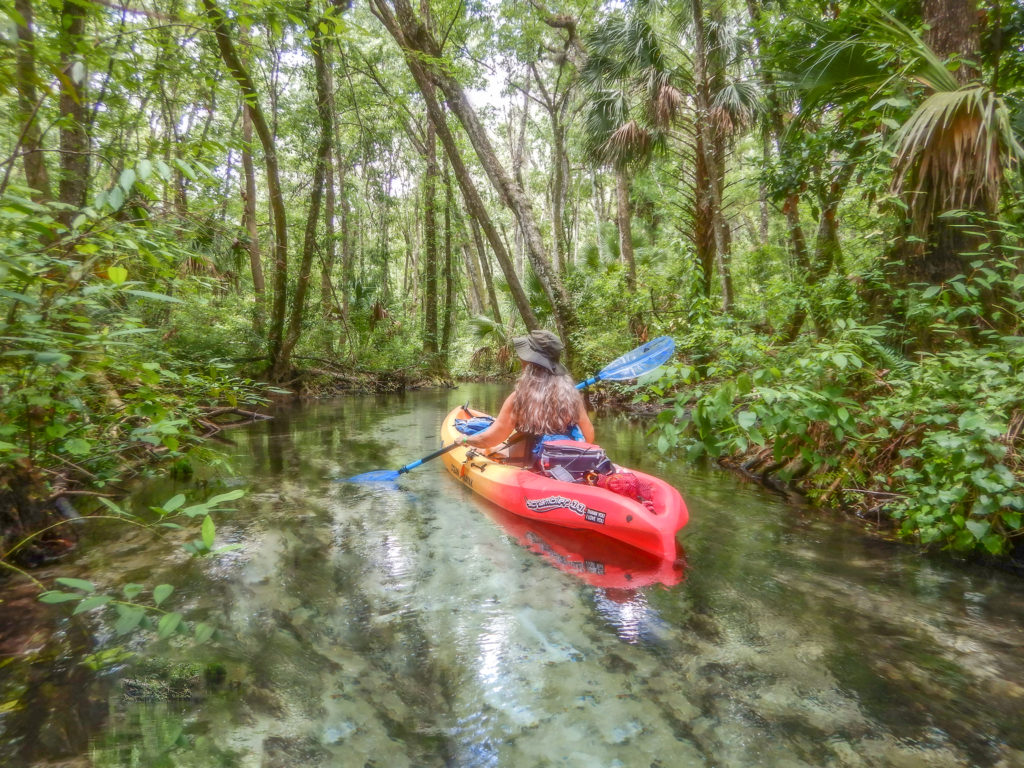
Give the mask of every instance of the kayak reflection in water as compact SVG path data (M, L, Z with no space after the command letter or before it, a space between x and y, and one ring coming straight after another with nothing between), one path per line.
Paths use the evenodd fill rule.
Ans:
M535 451L542 443L553 440L574 440L592 443L594 439L594 429L586 410L583 398L560 359L564 346L555 334L546 330L535 330L524 336L513 338L513 344L523 366L514 391L505 400L495 421L484 430L462 438L462 444L484 449L493 447L505 441L515 431L533 438Z

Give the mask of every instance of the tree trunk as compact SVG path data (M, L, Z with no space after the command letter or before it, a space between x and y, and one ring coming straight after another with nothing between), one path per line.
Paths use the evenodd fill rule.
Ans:
M426 134L426 164L423 183L424 249L424 271L423 275L424 297L424 318L423 351L428 370L435 373L438 365L438 313L437 262L436 187L438 174L435 131L432 123L428 122Z
M19 147L23 155L23 162L27 185L33 190L33 199L39 201L52 199L52 191L48 172L41 146L42 137L38 117L40 102L36 88L35 46L33 10L31 0L15 0L14 7L16 12L21 15L24 24L17 24L18 45L16 54L15 81L17 93L17 114L20 131Z
M955 56L959 64L953 73L960 85L965 85L978 74L977 64L980 57L979 18L976 0L921 0L922 19L927 25L923 40L934 50L942 61Z
M439 367L440 372L447 374L455 309L455 274L452 244L452 215L453 199L450 176L446 165L444 176L445 194L444 227L445 227L443 272L445 289L442 326L440 344Z
M922 18L928 26L923 39L943 61L954 59L960 64L952 73L960 85L965 85L979 75L977 64L981 58L977 2L973 0L922 0ZM966 271L967 266L961 254L978 251L983 241L965 231L969 218L932 215L928 223L923 250L919 245L909 244L905 247L908 281L940 284ZM989 204L979 203L975 209L990 217L994 214L995 202Z
M241 90L251 115L254 127L261 142L264 152L271 209L273 214L271 220L274 236L274 291L271 321L269 354L272 370L281 370L279 360L284 342L284 324L287 305L287 229L285 209L278 168L278 161L274 139L260 106L257 90L248 72L239 58L229 33L225 16L213 0L202 0L207 17L213 26L217 43L222 59Z
M552 112L551 117L553 136L552 155L552 177L551 208L557 270L563 274L569 265L570 244L565 219L567 189L570 182L569 175L569 166L566 153L565 140L565 128L561 123L556 112Z
M325 318L329 317L332 312L336 307L332 282L332 278L336 254L335 233L336 199L335 195L333 157L329 149L327 158L325 187L325 254L322 261L321 280L321 300L322 312Z
M626 271L626 280L627 288L630 293L636 293L636 273L635 260L632 241L630 196L630 187L628 173L624 168L618 168L616 172L617 221L619 233L620 256Z
M576 322L570 299L561 282L553 273L529 198L521 187L513 181L499 160L485 129L469 102L461 83L445 68L437 65L442 59L442 51L427 29L419 22L407 0L392 0L397 17L392 14L385 0L373 0L374 6L390 32L399 44L413 52L413 56L407 56L407 62L414 57L429 67L434 80L444 93L448 104L463 126L489 179L504 203L511 208L524 235L531 265L551 304L558 332L567 348L567 357L572 355L572 335Z
M253 144L253 123L250 109L242 98L242 131L243 135L242 162L245 185L243 195L243 223L248 236L248 247L250 266L254 288L256 309L254 321L254 328L258 336L263 334L265 283L260 251L257 217L257 193L255 171L252 152ZM243 26L240 34L244 49L248 52L250 47L247 31Z
M257 208L256 201L257 194L254 163L251 150L253 139L252 119L249 107L243 103L243 123L242 127L243 135L242 161L244 178L243 205L243 221L248 237L248 250L257 308L256 328L258 333L262 333L262 319L265 284L261 260L258 229L256 215Z
M325 57L321 24L317 19L310 19L310 51L314 64L317 115L319 119L320 138L317 150L309 208L304 235L303 252L287 331L282 349L273 369L273 380L283 381L289 372L291 356L300 336L313 259L316 248L316 236L333 134L333 113L327 63Z
M63 0L60 17L59 47L61 69L59 107L62 120L59 135L61 176L59 182L59 198L61 202L79 209L85 206L89 186L90 162L90 144L87 132L87 105L85 97L87 74L84 62L79 52L85 29L85 17L87 5L79 0ZM77 213L70 210L61 212L60 218L68 225Z
M342 305L341 309L343 321L347 324L349 319L350 306L350 293L352 289L353 277L353 257L350 233L350 209L346 187L346 181L348 173L348 166L339 166L339 189L341 200L341 247L342 269L341 281L342 295Z
M503 324L500 306L494 285L490 263L480 231L480 227L475 217L470 215L470 226L477 252L492 313L492 317L499 325Z
M338 128L333 116L337 111L330 52L330 46L326 46L322 52L326 65L326 84L329 97L328 108L331 114L332 133L329 137L329 146L326 159L325 198L325 254L322 261L321 284L321 306L325 320L340 310L333 284L333 276L336 258L336 200L335 171L338 143L337 138ZM333 336L329 336L330 343L333 347Z
M484 310L483 292L480 275L480 270L475 257L469 245L466 224L456 201L449 205L456 229L459 235L459 247L462 252L469 289L469 309L473 315L481 315ZM450 176L446 165L445 181L448 194L450 194Z
M558 85L562 80L562 70L568 61L566 56L558 58L559 73L554 89L549 91L534 63L530 62L530 68L542 97L541 101L547 112L552 131L550 208L552 229L555 248L555 265L558 273L564 273L569 263L570 239L565 219L567 192L570 181L570 169L566 148L566 127L563 119L568 106L571 82L562 93L558 93ZM525 144L526 111L528 91L524 88L524 110L520 133L520 143ZM521 171L516 176L520 186L524 186Z
M707 162L707 154L704 149L705 138L699 128L694 161L695 165L694 177L695 181L694 198L694 242L700 278L700 294L707 299L711 297L713 273L716 256L715 240L716 242L714 208L711 191L712 184L711 171Z
M786 217L792 249L798 273L813 281L813 273L807 247L806 240L800 219L799 204L799 194L794 190L788 194L783 206L783 211ZM788 344L795 340L807 315L807 300L806 296L801 299L801 303L786 325L781 335L782 342Z
M714 265L720 261L721 232L719 226L721 200L718 191L719 169L716 164L714 150L716 136L712 133L711 112L712 105L710 64L707 50L704 13L702 0L691 0L691 15L694 26L693 68L696 134L695 149L695 241L701 272L701 287L704 296L710 298Z
M714 195L716 238L716 261L722 286L722 312L731 315L734 305L734 295L731 271L731 234L728 222L726 221L723 200L723 193L725 182L725 138L720 132L714 136L713 156L714 164Z

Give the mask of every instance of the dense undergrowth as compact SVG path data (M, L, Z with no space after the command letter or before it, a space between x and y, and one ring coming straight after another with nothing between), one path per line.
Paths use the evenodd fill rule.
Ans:
M202 438L233 422L259 418L252 409L265 404L273 393L230 363L208 359L201 363L176 354L167 344L166 322L175 307L186 306L192 296L208 287L182 267L192 263L194 252L181 240L178 221L126 221L120 206L102 202L76 213L70 224L62 223L60 205L40 205L15 192L6 194L0 202L0 292L6 306L0 342L0 518L4 553L13 539L43 525L54 512L52 503L66 493L85 487L92 492L123 492L123 482L157 467L188 474L194 461L216 462L216 455L206 449ZM145 190L142 171L132 182L122 194ZM134 273L120 265L131 261Z
M659 415L654 434L659 450L696 459L706 456L737 467L768 482L803 492L813 502L844 508L876 522L890 521L902 537L961 552L982 551L1001 556L1012 552L1024 531L1024 338L1020 336L1024 283L1010 247L997 257L975 259L969 272L942 286L913 286L893 292L892 299L905 307L906 324L872 324L850 318L835 320L829 336L782 346L766 335L701 328L680 340L685 362L666 368L652 390L671 406ZM998 328L992 322L992 295L999 295ZM930 344L917 348L922 330Z

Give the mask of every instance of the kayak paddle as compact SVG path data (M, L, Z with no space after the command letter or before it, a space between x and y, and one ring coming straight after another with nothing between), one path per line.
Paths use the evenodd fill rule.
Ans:
M648 342L618 358L593 376L575 385L578 390L600 381L623 381L632 379L654 370L664 363L674 352L674 342L671 337L662 336ZM345 482L362 483L389 483L394 481L401 475L458 447L462 443L454 442L396 470L375 470L344 479ZM468 412L468 404L464 407Z
M576 389L582 389L599 381L623 381L632 379L654 370L664 363L672 354L674 350L674 340L668 336L660 336L625 354L618 358L592 377L576 385Z

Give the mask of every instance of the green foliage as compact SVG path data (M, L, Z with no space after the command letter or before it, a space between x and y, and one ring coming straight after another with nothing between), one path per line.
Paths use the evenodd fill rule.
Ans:
M1024 342L1021 337L1020 279L1009 261L977 261L975 271L944 286L909 288L908 303L951 338L947 347L909 361L887 343L894 333L891 327L859 324L849 319L837 321L832 338L778 348L765 343L741 342L734 335L721 340L713 359L707 359L700 338L679 344L697 363L668 367L652 390L672 406L660 414L655 431L659 451L682 451L688 458L762 455L782 480L801 475L812 499L837 505L863 504L865 496L886 499L886 510L904 536L962 551L981 549L997 555L1005 552L1011 539L1021 535L1024 506L1024 459L1020 425L1024 422ZM996 294L1007 321L1002 331L988 330L980 342L968 343L963 337L964 318L993 317L988 305Z
M173 357L159 339L160 327L184 302L193 277L178 277L177 267L192 255L181 248L173 226L125 221L116 218L124 193L120 197L107 193L102 204L81 210L68 231L56 218L59 207L37 204L13 191L0 198L0 422L0 457L2 461L88 479L100 487L155 459L180 459L197 441L192 421L209 405L261 402L261 388L214 364L195 369L178 355ZM143 184L150 172L145 160L121 181L131 194L149 195Z
M52 588L41 591L38 598L44 604L73 604L71 615L88 613L95 619L109 623L115 637L122 637L139 631L161 640L181 635L196 643L204 643L214 635L215 628L203 622L188 622L180 611L169 610L164 606L174 593L174 585L161 583L151 587L135 583L125 583L118 589L100 589L93 581L68 577L57 577ZM225 504L245 496L242 489L214 495L205 501L188 504L185 495L177 494L162 505L150 507L151 515L144 518L130 512L107 498L100 499L109 514L87 517L83 521L115 520L122 524L145 528L159 535L172 531L185 531L192 521L201 520L199 538L182 544L183 548L193 556L224 554L238 548L239 544L214 547L216 531L213 515L226 510ZM125 655L121 648L105 648L91 655L86 662L95 668L123 661ZM35 537L41 535L42 530L27 537L10 548L0 560L0 566L8 565L11 558Z

